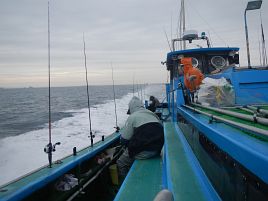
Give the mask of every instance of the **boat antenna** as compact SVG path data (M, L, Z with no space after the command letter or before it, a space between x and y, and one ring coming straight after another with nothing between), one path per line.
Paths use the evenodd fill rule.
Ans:
M51 119L51 82L50 69L51 65L50 58L50 21L49 4L49 0L48 2L48 86L48 105L49 115L48 119L49 133L49 141L47 145L45 146L44 151L44 152L48 154L49 167L51 168L52 166L52 152L55 152L56 150L56 145L60 145L60 142L58 142L53 145L52 144Z
M112 78L113 88L113 94L114 102L115 116L115 121L116 119L115 123L116 125L115 126L116 132L119 132L120 129L118 125L117 110L117 108L115 96L115 92L114 79L113 66L111 61Z
M172 27L173 20L172 11L171 13L171 31L170 32L171 36L170 34L171 39L170 37L172 43L173 33L173 25Z
M83 34L83 45L84 49L83 47L84 59L84 64L86 75L85 74L86 80L87 92L87 96L88 110L89 126L90 130L90 134L91 148L93 145L93 136L94 138L92 131L91 115L90 106L89 95L89 91L88 76L87 64L86 51L86 46L85 42L84 33Z
M167 33L164 27L163 30L165 34L166 39L169 47L170 51L172 51L170 43L168 38ZM171 38L171 40L172 40L172 39Z

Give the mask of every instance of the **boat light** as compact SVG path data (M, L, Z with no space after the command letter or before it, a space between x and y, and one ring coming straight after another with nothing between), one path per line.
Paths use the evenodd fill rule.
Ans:
M252 1L248 2L247 6L244 13L245 28L246 38L247 53L248 63L248 68L251 68L250 56L249 45L248 32L247 21L246 14L248 10L253 10L260 9L262 4L262 0L257 0L259 1Z
M251 10L260 9L262 4L262 1L258 0L260 1L252 1L248 2L246 10Z

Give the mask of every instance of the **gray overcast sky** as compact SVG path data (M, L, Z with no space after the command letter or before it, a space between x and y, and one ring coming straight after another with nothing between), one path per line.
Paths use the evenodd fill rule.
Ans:
M50 0L51 40L51 56L52 86L63 86L84 85L85 81L82 34L85 33L90 84L112 84L110 62L113 62L115 84L131 84L134 78L136 83L145 83L164 82L167 78L167 72L160 62L165 60L168 47L163 30L165 28L170 39L171 31L171 18L174 38L178 20L180 0L174 0L71 0ZM31 87L47 86L47 0L0 0L0 87ZM240 61L242 65L246 65L245 37L243 15L247 0L185 0L187 29L196 29L200 32L205 31L210 35L213 46L236 46L241 48L240 55ZM258 53L259 49L258 40L260 34L259 11L248 11L248 18L250 44L253 64L259 64L259 58ZM262 7L263 24L267 38L268 30L268 2L264 0Z

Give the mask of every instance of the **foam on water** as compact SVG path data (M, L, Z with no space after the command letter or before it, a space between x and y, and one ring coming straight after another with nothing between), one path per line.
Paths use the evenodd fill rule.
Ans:
M45 154L43 150L48 141L48 130L46 125L46 128L32 131L17 136L7 137L0 140L0 185L8 182L48 163L47 154ZM53 152L53 160L57 160L72 153L73 147L77 147L78 151L90 145L89 131L88 108L77 110L70 110L65 112L72 112L73 116L62 119L53 123L52 126L52 143L61 142L61 145L56 147L56 152ZM107 136L114 132L115 122L114 100L110 100L103 104L93 105L91 108L92 132L97 136L94 139L94 143L101 140L102 135ZM128 108L128 103L133 95L132 93L124 96L120 99L116 99L118 123L119 127L123 127L124 123L128 116L126 112ZM164 88L160 85L149 85L145 90L145 99L148 99L149 95L154 95L159 98L160 101L163 100ZM138 93L135 94L137 97Z

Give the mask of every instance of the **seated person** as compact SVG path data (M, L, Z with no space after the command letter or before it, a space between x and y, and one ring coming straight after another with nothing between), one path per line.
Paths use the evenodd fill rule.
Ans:
M145 159L153 157L159 155L161 151L162 147L164 143L164 133L162 124L157 115L150 111L144 108L142 103L140 99L134 96L131 100L129 104L129 109L130 115L127 120L123 129L120 131L121 135L121 143L126 145L126 148L124 152L117 161L118 170L120 179L123 179L127 174L131 166L135 159Z
M149 99L151 103L149 105L147 109L153 112L155 112L156 108L161 105L160 104L160 103L158 99L153 96L150 96L150 99Z

